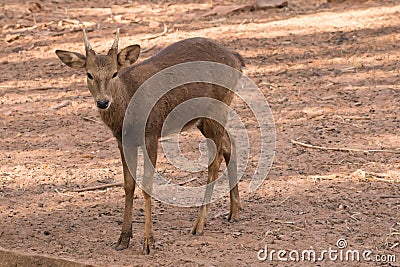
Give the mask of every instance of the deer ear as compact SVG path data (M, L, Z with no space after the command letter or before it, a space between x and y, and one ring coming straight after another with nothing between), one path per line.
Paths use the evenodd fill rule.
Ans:
M63 63L68 66L75 69L82 69L85 67L86 63L86 57L83 55L79 53L61 50L56 50L55 52L56 54Z
M118 64L120 67L132 65L138 59L140 52L140 46L136 44L135 45L131 45L121 50L118 54Z

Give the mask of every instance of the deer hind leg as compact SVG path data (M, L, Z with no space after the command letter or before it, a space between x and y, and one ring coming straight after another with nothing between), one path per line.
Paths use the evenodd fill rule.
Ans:
M222 126L215 122L211 120L207 119L203 119L198 127L204 136L210 139L207 142L210 163L208 167L208 176L206 190L203 202L203 204L200 208L199 212L198 217L192 229L192 234L198 235L202 235L204 230L205 225L207 221L208 212L214 186L214 182L218 177L218 173L223 156L222 153L222 147L221 130ZM211 143L214 142L214 145Z
M228 132L224 131L223 143L222 147L223 151L223 156L228 170L228 174L230 193L230 212L228 217L228 221L237 221L239 217L239 211L241 208L239 193L238 186L237 167L237 163L236 148L235 140L229 137Z
M158 138L146 138L146 144L147 156L148 157L144 156L144 163L143 192L145 204L145 227L143 247L143 254L150 254L150 248L154 248L154 236L151 209L151 196L153 188L153 179L156 163L157 158L158 142Z
M125 157L123 151L122 144L119 144L119 148L120 150L123 167L124 180L125 200L124 216L123 217L122 230L118 241L115 247L116 250L122 250L128 248L130 240L132 236L132 218L133 200L135 188L136 184L134 178L136 176L137 154L137 149L132 151L130 156L132 160L132 166L133 176L128 168Z

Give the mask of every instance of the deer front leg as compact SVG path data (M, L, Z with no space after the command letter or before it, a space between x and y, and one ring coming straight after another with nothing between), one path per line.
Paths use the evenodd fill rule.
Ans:
M143 248L143 254L147 255L150 254L150 248L154 248L154 236L152 219L151 215L151 196L153 189L153 178L155 170L156 162L157 158L158 142L158 138L147 138L146 143L147 157L145 152L144 155L144 169L143 188L143 192L145 204L145 228Z
M125 203L124 214L123 218L122 229L119 239L115 248L117 250L122 250L128 248L130 240L132 236L132 220L133 200L136 183L134 179L136 175L137 159L137 148L130 150L129 160L132 172L132 175L127 165L123 150L122 144L119 143L119 147L123 166L124 181L125 199Z

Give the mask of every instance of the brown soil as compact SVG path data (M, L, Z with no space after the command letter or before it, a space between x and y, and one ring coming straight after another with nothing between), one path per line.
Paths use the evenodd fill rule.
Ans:
M346 249L374 251L372 255L397 255L397 263L328 261L317 262L317 266L400 266L400 159L398 153L316 150L292 144L290 140L328 147L399 150L400 142L398 135L400 116L398 101L400 97L400 1L317 1L291 0L287 8L238 12L227 15L201 16L217 5L245 3L250 1L132 1L114 1L110 10L110 1L38 1L42 7L19 0L10 0L0 5L1 46L0 57L0 150L0 247L31 254L48 255L102 266L315 266L307 261L293 262L265 261L257 260L257 252L265 247L276 250L335 249L337 240L344 238L349 243ZM121 47L135 43L150 49L141 56L147 58L168 44L192 36L210 37L242 54L247 63L247 74L261 89L271 107L276 122L277 142L275 161L267 179L257 191L249 192L250 171L240 183L243 208L239 222L229 223L223 218L228 210L228 197L213 203L204 236L192 236L189 231L197 215L198 208L179 208L155 202L153 215L155 224L156 248L149 257L141 255L144 220L142 195L138 192L135 201L133 225L134 232L130 248L123 251L113 250L121 225L124 192L121 187L77 193L73 189L122 181L122 173L118 150L109 130L101 123L82 74L65 67L55 56L54 49L83 51L82 36L77 21L81 22L90 30L89 35L95 50L104 52L111 44L116 26L121 28ZM183 142L186 153L196 155L197 141ZM250 134L258 135L255 120L249 116L246 120ZM175 172L166 173L172 177L177 176L189 181L194 175ZM160 154L159 172L168 166ZM163 22L167 26L168 34L150 39L163 31ZM243 103L236 101L233 108L240 110L244 108ZM191 140L198 134L190 132L182 137Z

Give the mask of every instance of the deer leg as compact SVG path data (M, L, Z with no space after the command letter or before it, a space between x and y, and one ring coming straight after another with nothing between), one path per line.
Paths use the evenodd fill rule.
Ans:
M239 193L238 186L237 167L237 163L236 148L235 141L229 137L226 131L223 140L223 154L226 165L228 170L228 174L230 193L230 212L228 217L228 221L237 221L239 217L239 211L241 208Z
M145 152L144 155L144 165L143 192L145 204L145 228L143 248L143 254L150 254L150 248L154 248L154 236L152 219L151 214L151 197L153 186L153 179L156 163L157 158L158 140L157 138L150 138L146 140L147 157Z
M137 157L137 149L132 150L131 152L132 159L133 175L131 173L128 168L123 151L122 144L119 144L119 148L120 150L123 167L124 180L125 200L124 216L123 217L122 230L119 239L115 248L117 250L122 250L128 248L130 240L132 236L132 218L133 200L136 183L134 179L136 175Z
M207 142L209 156L209 160L212 161L208 168L208 176L206 190L203 202L203 204L200 208L199 212L198 217L192 229L191 233L195 235L202 235L207 221L209 207L214 187L214 182L218 177L218 173L222 159L222 145L220 139L216 138L212 127L210 127L204 123L203 123L198 126L201 132L207 137L211 137L216 147L216 151L211 143L212 141L208 139Z

